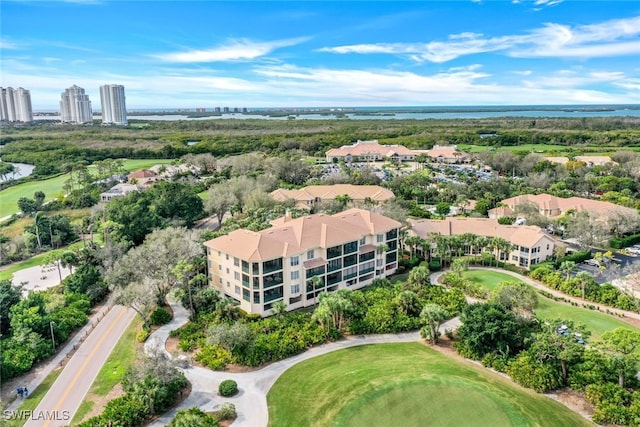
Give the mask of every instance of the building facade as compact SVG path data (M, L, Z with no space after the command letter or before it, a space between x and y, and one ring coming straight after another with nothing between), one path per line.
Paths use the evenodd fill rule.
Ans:
M101 109L102 115L102 124L109 125L126 125L128 124L126 107L124 85L110 84L100 86Z
M498 223L497 219L485 218L461 218L455 217L442 220L409 220L411 228L407 233L428 240L433 240L434 235L451 236L472 235L487 238L486 247L479 244L469 244L465 246L464 251L466 255L477 255L483 252L490 252L500 261L516 265L528 270L533 265L545 261L553 255L556 245L556 241L539 227L535 226L525 226L503 225ZM492 238L499 238L509 242L510 247L506 249L495 248L490 245ZM435 248L435 243L431 248L432 252Z
M209 277L210 284L226 296L236 300L245 312L269 316L275 302L283 301L289 310L315 305L320 292L331 292L341 289L357 289L368 285L376 278L384 278L396 272L398 264L398 237L401 224L394 220L366 210L351 209L334 215L316 214L293 219L288 215L272 222L272 227L263 231L235 230L227 235L206 242Z
M298 189L277 189L270 193L271 197L277 201L283 202L289 200L295 200L297 208L312 209L314 205L328 201L333 201L338 197L347 195L349 198L349 202L357 207L361 207L367 203L378 205L382 205L386 202L395 198L394 192L380 186L372 185L333 184L335 185L317 185L309 186Z
M33 121L32 107L31 100L30 91L20 87L14 90L11 86L6 88L0 88L0 121L7 122L21 122L28 123Z
M91 104L89 97L83 88L74 85L61 94L60 109L61 120L63 123L78 124L90 123L93 119Z

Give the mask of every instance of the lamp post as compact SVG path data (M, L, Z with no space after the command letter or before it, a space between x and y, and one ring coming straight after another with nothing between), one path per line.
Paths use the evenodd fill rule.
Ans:
M53 328L54 322L52 321L50 321L50 330L51 334L52 346L55 353L55 341Z

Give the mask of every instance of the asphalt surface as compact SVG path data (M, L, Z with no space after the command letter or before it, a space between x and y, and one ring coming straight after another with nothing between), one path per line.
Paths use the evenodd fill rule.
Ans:
M31 414L29 420L25 423L25 427L56 427L68 425L112 350L134 317L136 313L131 309L119 305L112 308L81 345L66 365L62 372L38 406Z

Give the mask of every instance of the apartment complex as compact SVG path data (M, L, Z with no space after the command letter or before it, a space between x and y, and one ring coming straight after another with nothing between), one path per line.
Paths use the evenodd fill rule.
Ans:
M128 124L125 98L124 85L110 84L100 86L101 109L102 115L102 124L109 125L126 125Z
M88 96L83 88L74 85L61 94L60 109L61 120L63 123L78 124L90 123L93 119L91 104Z
M526 269L535 264L545 261L552 256L555 246L555 240L536 226L524 226L502 225L498 223L497 219L485 218L463 218L455 217L442 220L410 220L411 228L408 233L424 239L429 239L434 235L450 236L468 234L489 238L501 238L511 243L511 250L507 251L496 249L491 249L500 261L510 263ZM466 254L478 254L489 249L480 246L470 247L465 248Z
M505 199L501 201L502 206L489 210L488 214L490 218L497 218L503 216L515 216L516 206L523 204L532 204L537 206L541 215L551 218L563 215L570 211L580 212L581 211L589 211L601 216L606 216L612 213L617 213L629 215L638 215L637 210L618 205L608 202L578 197L562 198L546 194L540 194L536 195L526 194Z
M21 122L28 123L33 121L32 107L31 100L30 91L20 87L14 90L11 86L6 88L0 88L0 121L5 122Z
M282 202L292 199L296 201L296 207L310 209L316 204L326 201L332 201L341 196L348 196L351 203L357 206L361 206L368 202L375 204L382 204L387 201L395 198L393 192L380 186L369 185L336 184L334 185L317 185L309 186L298 189L277 189L270 193L271 197L276 200Z
M349 145L345 145L339 148L331 149L326 152L326 158L329 163L335 160L343 160L347 162L382 161L387 161L401 162L413 160L417 154L413 151L401 145L380 145L378 140L364 141L358 140L355 144Z
M398 235L401 224L394 220L366 210L351 209L334 215L316 214L293 219L288 215L273 221L271 228L258 232L241 229L206 242L210 284L240 303L240 307L248 313L255 313L265 316L270 315L274 302L283 301L289 310L314 305L319 294L345 288L358 289L370 284L375 278L387 277L398 269Z

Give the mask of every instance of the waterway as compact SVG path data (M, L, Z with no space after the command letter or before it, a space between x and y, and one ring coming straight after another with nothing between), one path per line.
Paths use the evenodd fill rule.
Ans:
M555 118L625 117L640 117L640 105L566 105L562 106L489 106L467 107L369 107L325 109L321 112L315 113L316 109L300 109L303 113L292 110L280 110L270 116L266 109L251 111L247 113L225 113L216 115L204 116L199 113L197 117L185 114L181 110L171 109L151 109L142 113L131 110L128 116L129 120L165 121L188 120L260 119L269 120L290 120L294 119L317 120L345 119L362 120L391 120L452 119L476 119L509 117L542 118L548 117ZM60 120L60 116L54 115L35 116L35 120ZM93 118L97 120L101 117L97 115Z
M14 167L14 171L4 176L0 175L0 182L8 181L28 176L32 174L35 167L34 165L19 163L11 163Z

